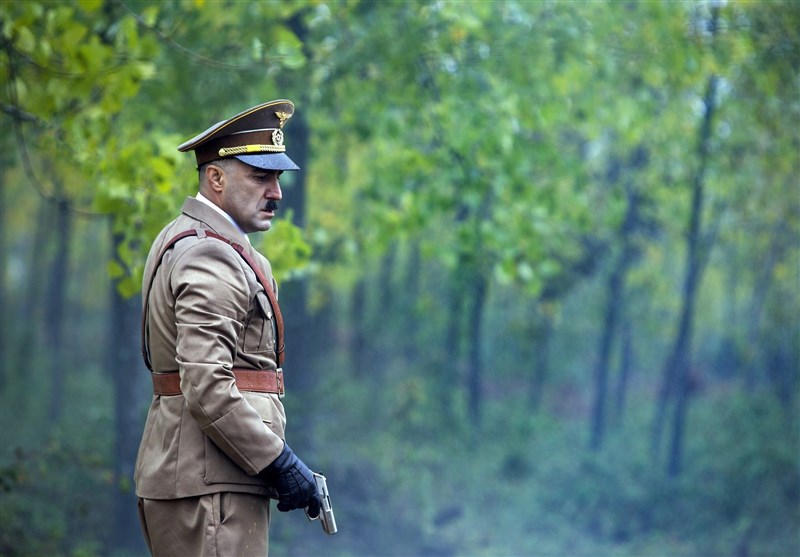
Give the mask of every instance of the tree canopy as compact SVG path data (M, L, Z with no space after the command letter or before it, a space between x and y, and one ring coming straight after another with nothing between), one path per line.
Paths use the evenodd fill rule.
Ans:
M293 99L298 111L285 130L288 149L303 171L282 180L285 196L277 225L253 238L275 269L288 326L288 407L299 441L327 471L334 498L341 493L340 541L324 554L785 554L798 552L798 391L800 387L800 38L800 7L791 1L579 2L445 1L7 0L0 3L0 170L2 178L2 449L0 457L1 554L126 554L136 543L95 534L93 525L124 521L123 511L46 512L35 483L49 471L28 469L33 460L70 469L64 485L41 484L66 498L87 482L106 493L100 511L132 493L127 471L147 396L147 376L133 360L113 360L113 352L135 351L139 339L115 315L136 320L143 264L151 241L198 186L193 157L176 146L212 124L258 103L277 98ZM290 555L319 550L324 541L293 542L304 525L288 522L273 545ZM21 535L22 521L30 516L35 534ZM89 441L76 432L84 422L95 435ZM478 509L496 513L489 528ZM133 408L120 414L127 393Z

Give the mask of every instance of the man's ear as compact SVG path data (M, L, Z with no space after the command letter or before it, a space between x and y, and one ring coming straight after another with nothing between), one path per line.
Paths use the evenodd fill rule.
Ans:
M223 190L225 177L224 169L220 166L213 164L208 164L205 169L205 178L209 188L213 191L219 193Z

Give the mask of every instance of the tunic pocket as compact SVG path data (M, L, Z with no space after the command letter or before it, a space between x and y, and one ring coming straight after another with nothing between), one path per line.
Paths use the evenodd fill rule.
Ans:
M248 315L248 319L245 328L244 335L243 352L253 354L263 354L274 350L274 342L275 333L274 316L266 294L262 290L256 293L251 305L251 310Z
M205 438L205 472L203 478L204 483L208 485L220 483L246 485L261 485L261 480L256 476L250 476L219 448L207 435Z
M271 429L276 435L282 439L284 438L286 421L283 405L275 395L253 392L243 392L243 396L252 407L256 410L267 427Z

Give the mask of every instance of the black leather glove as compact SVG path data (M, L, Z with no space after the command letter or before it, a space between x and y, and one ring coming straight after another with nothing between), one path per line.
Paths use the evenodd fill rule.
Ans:
M316 483L310 470L294 453L286 443L282 452L275 460L259 474L278 491L279 501L277 507L279 511L284 512L305 507L310 517L317 517L320 511L320 503L317 496Z

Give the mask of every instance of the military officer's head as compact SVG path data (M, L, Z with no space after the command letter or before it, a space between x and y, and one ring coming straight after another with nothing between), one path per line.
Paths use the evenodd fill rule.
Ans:
M300 169L287 155L284 140L283 127L294 112L294 104L287 100L277 100L258 105L217 124L179 146L180 151L194 151L199 172L200 193L231 216L246 233L268 230L282 195L278 177L285 171L292 171Z

